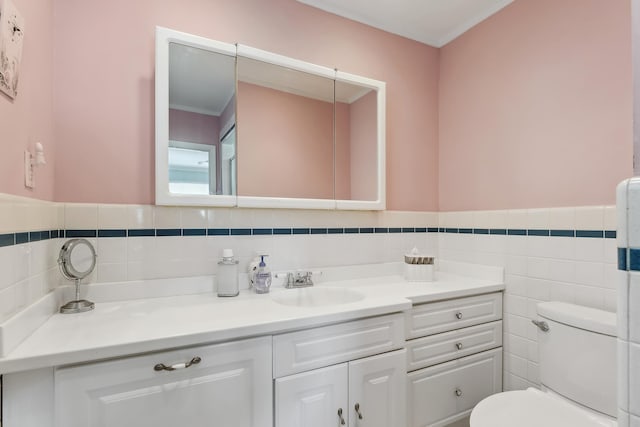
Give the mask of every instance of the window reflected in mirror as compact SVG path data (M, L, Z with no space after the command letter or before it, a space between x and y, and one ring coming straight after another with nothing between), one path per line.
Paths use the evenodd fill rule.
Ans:
M235 161L236 146L235 135L235 57L223 54L176 43L169 43L169 144L168 148L169 172L169 191L174 194L211 195L234 195L236 190Z

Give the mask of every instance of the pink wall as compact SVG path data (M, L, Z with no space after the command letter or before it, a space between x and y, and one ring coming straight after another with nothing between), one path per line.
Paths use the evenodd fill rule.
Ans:
M237 147L238 159L238 194L246 196L265 196L330 199L334 198L333 187L333 104L246 83L239 82L237 94L238 105L237 122L237 132L239 143Z
M350 133L351 125L351 112L350 105L345 103L337 102L335 104L335 198L339 200L351 200L351 137Z
M59 145L59 165L56 169L56 199L62 201L87 202L154 203L154 28L159 25L227 42L237 42L387 82L387 205L389 209L432 210L437 209L437 102L438 50L433 48L320 11L293 0L149 0L100 2L95 0L56 0L54 18L56 50L54 73L57 90L55 100L55 135ZM414 191L406 185L411 182L418 183Z
M53 135L52 93L53 89L52 68L52 54L53 50L52 35L52 0L35 1L23 0L14 0L13 2L25 20L25 33L17 97L13 100L0 92L0 192L51 200L54 196L54 174L56 147ZM35 142L41 142L44 147L47 164L39 166L35 172L36 188L32 190L24 188L24 149L33 150Z
M220 118L215 116L196 113L173 109L169 109L169 139L172 140L212 145L218 145L220 136Z
M350 175L351 197L355 200L377 200L377 188L375 184L377 180L377 153L375 145L377 138L377 122L370 119L377 116L377 93L374 90L351 104L350 125L351 160Z
M629 1L573 0L519 0L441 49L439 118L440 210L494 209L602 204L615 204L615 184L632 174L632 101L630 7Z

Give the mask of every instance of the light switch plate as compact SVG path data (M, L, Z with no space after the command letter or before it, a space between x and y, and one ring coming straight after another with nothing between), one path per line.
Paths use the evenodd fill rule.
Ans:
M32 157L31 153L26 149L24 153L25 183L25 187L30 188L34 188L33 169L32 163L31 159Z

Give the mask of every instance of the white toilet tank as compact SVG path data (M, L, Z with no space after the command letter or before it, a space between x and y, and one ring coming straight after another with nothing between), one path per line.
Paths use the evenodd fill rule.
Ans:
M616 369L616 314L600 310L558 302L539 303L537 307L539 319L546 322L550 329L546 332L538 330L540 378L542 385L554 392L596 411L615 417L617 412L616 397L617 388L616 383L617 376Z

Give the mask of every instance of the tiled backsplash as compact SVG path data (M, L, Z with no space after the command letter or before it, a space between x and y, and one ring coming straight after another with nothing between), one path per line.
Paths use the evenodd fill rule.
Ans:
M321 211L85 204L57 204L3 196L0 201L0 245L14 243L0 248L0 322L32 303L58 284L67 283L57 271L56 258L64 238L56 238L57 229L65 233L65 237L86 237L97 246L98 266L90 281L105 282L189 276L214 275L222 248L232 248L241 261L241 271L245 271L250 259L261 253L269 254L269 263L273 271L399 261L405 252L415 246L442 259L505 267L505 389L516 389L539 384L536 333L530 321L535 315L537 301L559 300L612 310L616 309L615 277L617 264L615 208L609 206L543 209L455 212L401 212ZM36 241L22 242L26 236Z
M562 301L616 311L616 274L617 262L615 209L611 207L589 207L473 212L449 212L440 214L440 227L444 228L438 239L438 256L443 259L505 267L504 340L504 389L521 389L531 386L539 386L537 331L530 321L536 314L536 303L543 301Z

